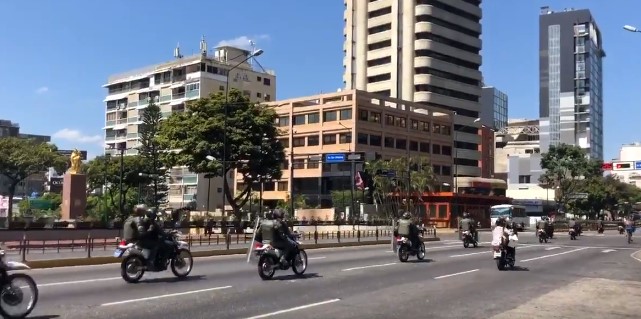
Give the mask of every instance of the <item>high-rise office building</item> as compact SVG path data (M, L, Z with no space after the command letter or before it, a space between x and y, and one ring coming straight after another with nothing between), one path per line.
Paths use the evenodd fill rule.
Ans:
M207 45L203 38L200 44L200 53L192 56L183 57L178 47L174 51L175 60L112 76L104 86L108 91L106 99L105 132L105 154L117 155L123 149L126 155L138 154L139 140L139 127L142 123L142 115L150 100L154 100L166 117L173 112L183 112L188 101L207 96L212 93L225 92L227 83L231 89L239 89L252 101L261 102L276 100L276 79L273 71L257 70L252 65L252 59L246 60L252 52L237 48L227 46L215 48L212 53L207 49ZM199 184L211 182L216 184L206 188L218 194L221 188L219 181L209 181L191 172L187 168L177 167L170 170L168 204L173 207L181 207L196 201L196 195ZM212 210L221 207L222 197L218 195L201 197L217 201L213 205L199 204L199 210L209 206ZM234 69L230 75L230 69L237 65Z
M507 126L508 120L508 95L494 87L490 86L484 86L482 90L480 118L480 123L485 126L494 130L497 131Z
M548 7L542 7L539 19L540 55L539 61L540 85L540 129L541 151L546 152L550 145L567 144L580 146L592 158L603 159L603 86L602 63L605 55L601 33L589 9L565 9L560 12L554 12Z
M480 158L478 124L474 122L479 116L482 76L480 71L482 43L480 37L482 12L479 0L422 0L410 1L388 0L345 0L344 81L346 89L358 89L457 112L454 130L456 164L452 173L459 176L480 176L479 162ZM424 111L419 108L412 111L420 112Z

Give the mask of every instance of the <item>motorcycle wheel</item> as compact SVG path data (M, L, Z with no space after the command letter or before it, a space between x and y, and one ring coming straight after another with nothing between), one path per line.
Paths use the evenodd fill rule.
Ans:
M542 236L539 236L539 243L543 243L543 241L544 241Z
M467 239L465 239L464 238L463 243L464 248L468 248L469 247L469 243Z
M419 246L419 251L417 252L417 256L418 260L424 260L424 259L426 255L425 245L422 241Z
M267 255L263 254L259 259L258 264L258 271L259 275L263 280L267 280L271 279L274 275L276 270L275 268L278 263L275 256Z
M292 264L292 268L293 272L297 275L303 275L307 268L308 262L307 254L304 250L300 250L294 259L294 260Z
M26 274L20 273L17 273L6 276L6 281L0 288L0 314L2 318L17 319L26 318L33 310L37 304L39 293L37 286L33 278ZM23 302L24 296L22 289L25 284L30 291L32 296L30 302L26 305L26 309L20 311L16 314L11 313L9 309L16 306L16 299L21 299L17 301L18 304ZM24 281L20 285L14 284L14 281L20 281ZM17 292L11 291L16 288L20 290Z
M405 245L401 245L398 249L398 255L399 261L403 262L407 262L407 261L409 258L409 253L408 249Z
M179 249L176 254L175 258L172 258L170 266L172 272L175 276L179 278L183 278L189 275L193 268L193 259L192 255L189 250L183 249ZM186 266L187 267L186 271L182 272L178 272L178 267L182 266Z
M131 283L138 283L143 276L145 272L144 268L145 262L141 255L134 254L128 256L122 261L121 266L121 276L126 282Z
M499 258L497 258L496 261L497 267L499 271L504 271L505 269L505 265L503 259L503 257Z

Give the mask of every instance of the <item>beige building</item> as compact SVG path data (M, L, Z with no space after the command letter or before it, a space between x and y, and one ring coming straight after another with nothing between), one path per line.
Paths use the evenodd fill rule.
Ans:
M420 103L415 112L422 112L426 105L457 112L454 128L457 152L455 175L464 176L480 176L480 165L481 155L478 149L480 138L477 127L473 125L475 119L479 118L482 76L480 71L482 42L480 38L482 12L479 0L419 0L413 1L379 0L373 1L345 0L344 81L346 89L357 89Z
M353 182L352 164L348 162L336 163L328 163L325 159L327 154L346 153L362 153L365 161L378 158L387 159L412 156L425 156L431 159L434 170L442 182L452 185L452 147L453 143L452 128L453 112L357 90L350 90L341 92L325 94L273 102L279 116L278 123L283 134L282 141L289 161L293 149L293 165L285 165L281 180L264 185L264 199L286 199L292 190L291 173L294 173L293 194L303 194L314 207L319 201L326 201L333 190L349 190ZM354 165L354 171L363 170L363 159ZM421 107L422 113L414 112Z
M106 105L105 124L105 150L107 154L117 155L120 149L125 149L127 155L138 154L139 136L138 131L142 115L150 100L155 101L166 117L173 112L183 112L187 102L216 92L225 92L227 83L231 88L240 90L253 101L260 102L270 101L276 98L276 79L273 71L256 71L251 64L251 59L244 63L252 52L232 47L219 47L210 52L204 39L200 43L200 54L184 57L180 53L179 47L175 49L173 61L158 64L112 76L104 86L109 92L104 101ZM182 206L195 200L199 182L209 182L185 168L171 169L169 187L169 201L171 206L176 207ZM211 181L211 196L200 196L211 200L210 209L219 208L223 197L219 194L221 185L219 178ZM207 203L199 204L199 209L204 209ZM230 73L230 69L242 62L238 67Z

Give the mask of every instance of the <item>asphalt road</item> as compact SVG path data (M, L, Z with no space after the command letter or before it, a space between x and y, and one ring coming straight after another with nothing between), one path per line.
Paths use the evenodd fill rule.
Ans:
M489 233L482 233L480 247L464 249L460 242L452 239L427 244L428 250L425 262L411 261L401 264L387 245L314 250L308 250L309 267L304 277L294 277L291 271L277 272L273 281L263 281L258 277L255 261L247 265L243 256L228 256L199 258L189 279L178 281L169 272L145 275L144 281L137 284L127 284L119 276L118 265L70 267L66 269L46 269L30 271L40 288L40 299L32 318L277 318L511 318L567 318L579 316L583 318L637 318L641 317L639 272L641 263L630 256L641 249L641 239L629 245L622 235L607 234L603 236L587 234L572 242L566 234L546 244L538 244L532 233L523 233L517 252L518 271L498 271L488 248ZM612 297L635 302L613 302Z

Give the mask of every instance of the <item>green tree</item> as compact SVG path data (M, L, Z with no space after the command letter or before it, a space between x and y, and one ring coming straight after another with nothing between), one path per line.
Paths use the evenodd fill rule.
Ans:
M62 195L55 193L46 193L37 199L37 200L46 204L46 207L40 208L36 208L32 207L31 203L32 199L22 200L18 205L19 210L21 215L24 216L28 212L32 215L36 217L50 217L60 215L61 206L62 200Z
M8 181L9 199L7 216L10 223L13 216L13 200L18 184L30 176L36 174L46 172L51 166L61 173L67 165L67 159L58 153L55 145L47 143L43 143L32 139L24 139L13 137L7 137L5 138L0 138L0 174L7 178Z
M94 207L103 207L105 220L113 218L120 213L120 157L100 156L88 162L85 167L89 188L88 193L92 193L99 189L106 189L102 201L108 204L94 205ZM143 171L146 167L146 163L145 159L137 155L123 157L123 187L122 191L124 195L124 210L121 217L125 217L133 206L137 203L138 193L139 186L148 181L148 178L139 176L139 173Z
M252 184L258 180L258 176L270 176L274 179L281 178L281 165L285 160L283 147L277 138L281 133L275 126L277 115L273 108L263 105L252 103L237 90L232 90L229 94L229 101L227 113L227 126L224 125L226 97L220 93L191 102L187 106L185 112L174 113L166 120L162 122L158 136L159 145L164 149L177 151L163 153L163 162L169 165L185 165L194 173L211 173L217 176L224 176L224 186L227 194L226 199L236 213L248 201ZM227 177L234 169L242 176L242 180L237 182L243 187L235 197ZM225 175L222 171L222 161L227 162ZM227 144L224 143L223 134L227 131ZM217 160L211 161L207 160L207 156L212 156Z
M148 205L158 208L159 205L166 203L168 192L168 187L166 178L167 174L167 170L161 160L160 156L163 151L159 145L157 138L163 116L160 107L156 105L152 100L142 114L142 123L139 127L140 142L139 153L146 164L143 172L148 177L144 184L152 186L152 190L144 193L150 194L145 200Z
M583 150L577 146L564 144L550 146L548 152L543 154L540 162L541 166L545 171L540 177L539 182L547 188L551 188L556 189L556 193L555 200L560 207L566 207L570 200L572 200L572 195L578 192L584 180L602 176L602 172L598 161L594 161L587 158Z

